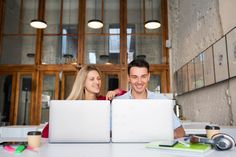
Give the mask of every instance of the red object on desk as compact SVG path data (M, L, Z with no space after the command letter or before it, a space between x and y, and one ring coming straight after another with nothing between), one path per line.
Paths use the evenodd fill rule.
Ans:
M48 124L43 128L42 135L40 135L44 138L48 138L49 126L49 124Z

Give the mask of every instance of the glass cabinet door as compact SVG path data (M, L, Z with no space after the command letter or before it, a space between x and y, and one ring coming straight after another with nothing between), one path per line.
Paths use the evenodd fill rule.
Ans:
M109 74L105 72L102 72L103 76L102 74L102 84L101 93L100 91L101 95L106 96L107 92L115 89L119 88L119 75L117 73Z
M44 30L44 34L42 48L42 64L69 64L77 62L78 46L79 41L78 36L79 32L78 28L79 10L79 0L59 0L49 1L45 0L45 20L47 21L48 27Z
M151 74L148 88L149 90L154 92L161 93L161 78L160 74Z
M2 27L1 36L0 64L24 64L31 65L35 64L36 38L36 34L37 30L31 27L29 23L31 20L37 17L38 7L39 0L6 0L2 1L3 6L1 9L1 29Z
M143 24L147 21L155 19L156 20L162 21L161 16L161 1L159 0L149 0L145 1L141 0L128 0L127 3L127 22L126 31L127 37L126 35L127 45L127 63L129 63L135 58L139 58L146 59L149 63L150 64L162 64L164 60L162 45L162 27L161 27L157 29L146 29Z
M85 42L85 47L84 62L87 64L120 64L120 15L119 17L120 9L120 1L118 0L100 0L96 4L94 0L87 0L86 3L86 11ZM103 21L104 26L100 29L92 29L87 26L87 21L91 20L96 18L102 21Z
M42 95L42 104L41 111L42 109L41 116L41 123L43 123L48 122L49 118L49 101L53 99L54 99L55 95L55 75L45 75L43 76Z
M19 96L19 100L17 108L17 125L28 125L30 124L29 120L30 108L31 102L32 84L32 75L28 74L30 75L21 75L20 78Z
M0 75L0 98L1 96L0 103L0 122L7 122L4 125L8 123L9 125L10 119L10 111L11 103L12 89L12 85L13 75L11 74L3 74L5 75ZM4 124L2 123L1 123L2 125Z
M62 85L61 89L64 91L60 93L62 94L61 97L62 99L66 99L69 95L72 89L76 75L76 73L66 73L62 74L64 75L64 80L62 79L61 85Z
M105 78L105 92L112 90L114 90L118 88L119 86L119 80L118 75L114 74L112 75L106 75Z

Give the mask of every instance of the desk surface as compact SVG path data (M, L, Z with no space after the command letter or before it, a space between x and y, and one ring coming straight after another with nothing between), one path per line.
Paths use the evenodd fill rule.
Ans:
M20 154L13 154L6 151L0 146L0 157L11 157L15 156L20 157L18 156L27 157L61 157L59 156L66 157L121 157L177 157L192 156L196 157L200 156L209 157L229 157L236 156L236 151L235 147L233 150L219 152L214 150L210 150L204 153L197 153L180 151L164 150L153 149L145 148L145 143L106 143L96 144L92 143L84 144L50 144L45 140L43 140L41 147L37 149L37 152L33 152L29 150L26 150Z

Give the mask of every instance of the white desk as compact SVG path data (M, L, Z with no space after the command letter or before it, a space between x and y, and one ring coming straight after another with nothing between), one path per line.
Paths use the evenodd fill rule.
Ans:
M119 144L114 143L92 144L93 143L87 144L49 144L46 139L42 139L42 145L37 151L37 153L26 150L20 154L12 154L6 151L0 146L0 157L11 157L15 156L20 157L18 156L27 157L85 157L185 157L190 156L199 157L232 157L236 156L236 147L232 150L219 152L220 151L211 150L205 153L196 153L180 151L165 150L151 149L145 148L145 144L137 144L139 143L133 144L123 144L125 143ZM25 133L29 130L22 126L11 126L6 130L0 127L0 132L2 131L8 133L7 135L3 134L2 138L9 138L10 134L13 139L21 141L20 137L26 140ZM197 128L188 126L190 127L185 129L190 133L204 133L204 128ZM33 127L29 129L33 129L39 130L43 127L37 127L33 126ZM231 131L235 133L235 127ZM17 134L14 133L17 132ZM14 136L11 135L14 134Z
M232 157L236 156L236 151L235 147L233 150L219 152L214 150L210 150L205 153L196 153L180 151L165 150L153 149L145 148L145 144L141 143L136 143L129 144L121 143L119 144L115 143L89 144L49 144L45 139L40 148L37 149L37 152L33 152L28 150L26 150L20 154L13 154L6 151L1 147L0 150L0 157L11 157L15 156L20 157L18 156L27 157L183 157L187 156L202 157L202 156L207 157Z

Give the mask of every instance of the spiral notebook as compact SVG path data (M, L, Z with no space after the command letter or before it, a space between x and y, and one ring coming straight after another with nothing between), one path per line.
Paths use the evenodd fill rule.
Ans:
M211 145L207 144L198 143L190 144L189 143L189 147L188 147L181 143L178 143L172 147L162 147L158 145L162 142L161 141L157 141L155 142L151 142L145 145L146 148L164 149L171 150L189 151L194 152L205 152L211 149Z

